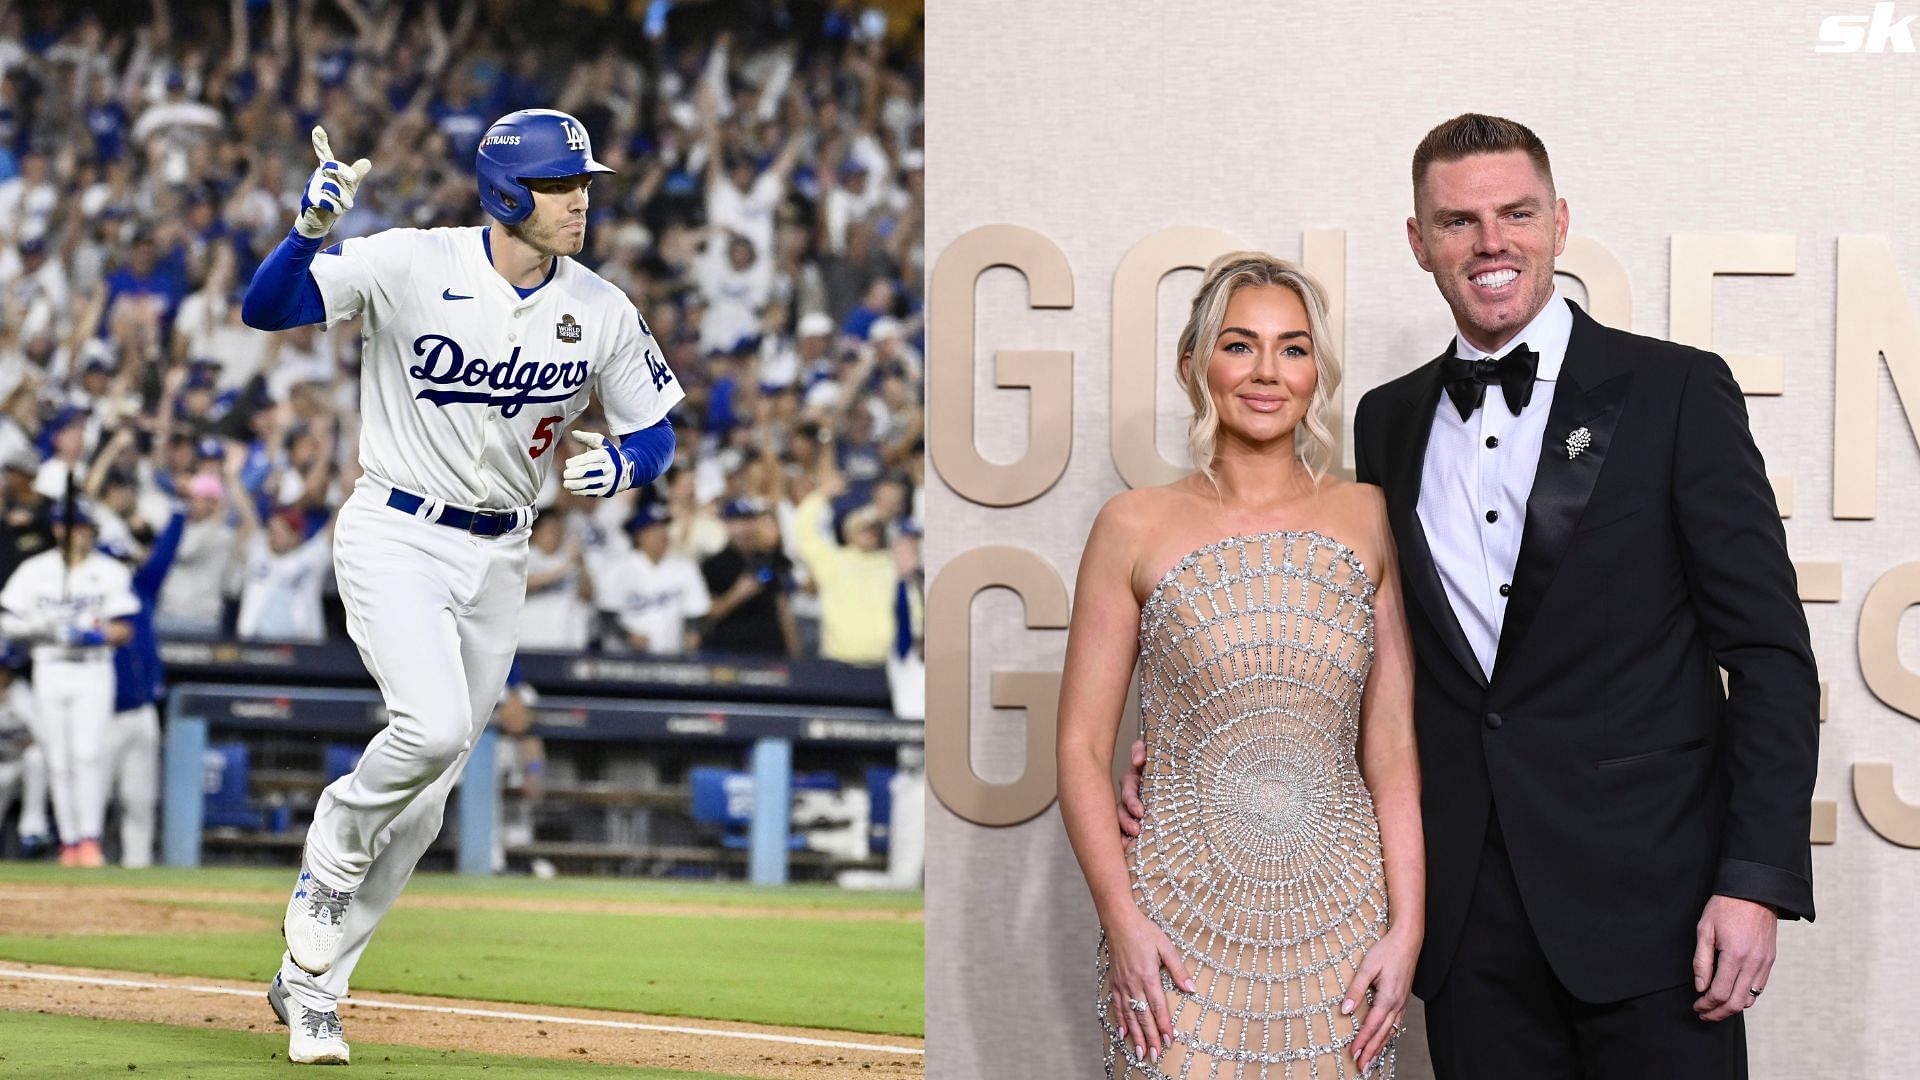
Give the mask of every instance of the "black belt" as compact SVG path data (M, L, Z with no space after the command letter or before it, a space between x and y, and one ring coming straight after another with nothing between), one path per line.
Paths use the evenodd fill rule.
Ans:
M107 646L74 646L40 645L33 647L31 656L36 660L42 662L66 662L71 663L112 662L112 649Z
M514 531L521 523L519 510L496 511L471 510L446 504L432 522L481 537L496 537ZM396 488L391 490L387 500L387 506L416 517L427 500L422 496Z

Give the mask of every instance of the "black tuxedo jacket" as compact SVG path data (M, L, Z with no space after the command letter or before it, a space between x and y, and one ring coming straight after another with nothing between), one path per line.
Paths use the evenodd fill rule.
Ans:
M1494 806L1531 924L1557 977L1580 1000L1606 1003L1690 982L1695 925L1711 893L1768 902L1784 916L1811 919L1810 803L1816 766L1818 689L1809 636L1775 501L1749 430L1741 391L1718 355L1603 327L1573 305L1574 326L1551 406L1491 680L1484 677L1441 584L1416 508L1433 414L1442 393L1438 359L1366 394L1355 427L1357 479L1383 487L1399 554L1416 662L1416 715L1428 873L1426 937L1414 989L1429 998L1442 987L1463 928ZM1568 440L1581 428L1591 441L1572 457Z

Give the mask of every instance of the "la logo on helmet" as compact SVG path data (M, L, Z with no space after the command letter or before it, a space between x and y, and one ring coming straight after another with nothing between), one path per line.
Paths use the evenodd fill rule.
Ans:
M566 136L566 143L569 150L579 151L585 149L587 140L583 132L570 122L563 121L563 126Z

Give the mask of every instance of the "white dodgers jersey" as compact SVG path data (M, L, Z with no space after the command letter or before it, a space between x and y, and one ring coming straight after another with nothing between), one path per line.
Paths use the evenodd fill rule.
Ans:
M122 563L97 552L90 552L76 567L67 567L63 552L56 547L23 561L0 590L0 607L18 616L36 619L48 627L103 628L109 620L130 617L140 612L140 602L133 591L130 571ZM62 644L35 644L33 651L36 663L67 658L70 652ZM96 647L99 660L110 660L112 654L104 647Z
M325 302L327 326L363 314L360 464L367 475L383 484L458 505L503 509L531 505L555 453L571 457L580 447L563 436L596 393L615 437L655 425L685 396L644 320L622 291L568 257L558 257L552 278L526 299L493 268L483 227L423 230L397 229L345 241L316 255L311 269Z

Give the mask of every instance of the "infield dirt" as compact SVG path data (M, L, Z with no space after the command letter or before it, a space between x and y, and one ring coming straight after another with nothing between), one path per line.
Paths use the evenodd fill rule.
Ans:
M342 1002L341 1017L350 1041L395 1044L720 1073L771 1080L824 1080L841 1077L923 1077L923 1066L920 1040L878 1035L768 1026L533 1005L529 1006L383 993L368 996L368 1003ZM280 1030L260 985L207 979L0 962L0 1010L42 1011L74 1016L253 1031ZM902 1052L821 1047L735 1038L721 1031L899 1047ZM385 1002L488 1013L510 1012L539 1013L541 1020L390 1009ZM707 1029L705 1034L624 1029L571 1022L579 1020ZM118 980L150 985L134 987L38 978L36 974Z

